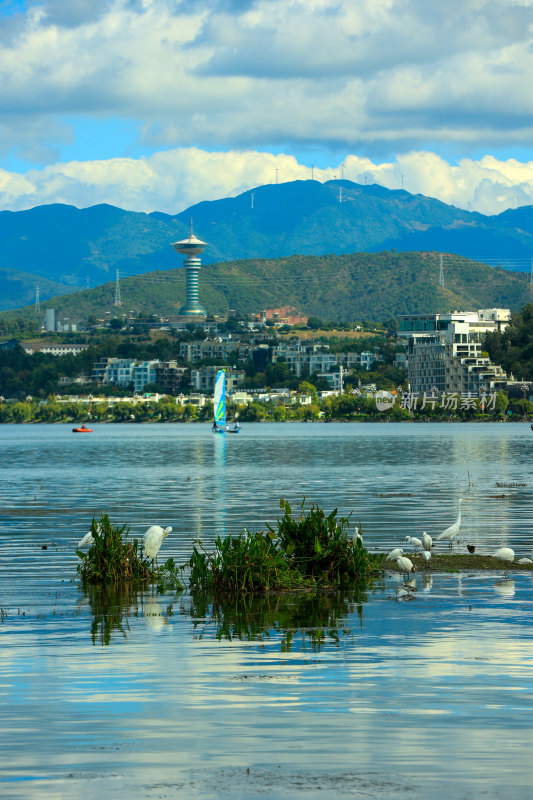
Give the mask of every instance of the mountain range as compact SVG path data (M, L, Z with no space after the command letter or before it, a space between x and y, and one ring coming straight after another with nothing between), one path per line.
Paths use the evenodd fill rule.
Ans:
M41 206L21 212L0 211L0 309L21 307L35 301L35 288L38 284L41 300L114 280L117 269L121 277L174 269L181 266L181 259L169 244L188 235L193 222L194 232L208 243L202 259L203 265L247 259L267 259L387 251L432 251L457 254L491 265L499 263L506 269L529 271L533 245L533 207L525 206L492 216L466 211L432 198L376 185L363 185L342 179L325 182L301 181L261 186L234 197L199 203L178 214L131 212L104 204L85 209L60 204ZM275 305L273 298L263 305Z

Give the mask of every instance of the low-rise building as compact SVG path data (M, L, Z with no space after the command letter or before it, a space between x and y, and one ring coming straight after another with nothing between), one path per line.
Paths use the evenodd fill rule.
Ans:
M53 343L49 344L31 343L24 342L20 344L27 354L31 355L37 353L50 354L48 355L59 356L73 355L75 356L89 348L89 344L69 344Z

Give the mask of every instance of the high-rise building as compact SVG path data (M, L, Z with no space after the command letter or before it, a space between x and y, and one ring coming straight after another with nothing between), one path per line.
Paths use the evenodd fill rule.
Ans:
M51 309L47 308L45 314L45 331L50 332L56 330L56 314L55 309Z
M407 348L409 388L411 392L430 395L435 391L478 395L483 385L487 392L505 388L507 376L500 366L492 363L486 354L481 351L484 333L504 330L510 320L511 315L509 309L482 309L477 312L456 312L452 313L400 315L398 337L406 341Z
M206 316L206 312L199 302L198 283L199 271L201 267L201 262L200 255L206 247L206 243L198 239L191 230L190 236L183 240L176 242L172 245L177 252L186 256L184 261L184 265L186 276L186 302L178 313L183 316Z

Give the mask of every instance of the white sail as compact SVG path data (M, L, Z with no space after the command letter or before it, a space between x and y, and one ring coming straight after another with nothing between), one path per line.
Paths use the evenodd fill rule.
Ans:
M221 427L225 427L226 421L226 408L225 385L225 370L220 370L217 374L215 383L214 396L214 421L217 426Z

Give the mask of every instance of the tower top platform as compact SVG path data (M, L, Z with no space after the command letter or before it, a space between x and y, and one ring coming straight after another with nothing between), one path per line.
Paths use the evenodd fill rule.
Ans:
M179 253L189 256L200 255L206 247L206 243L202 241L192 233L187 238L176 242L172 243L173 248Z

